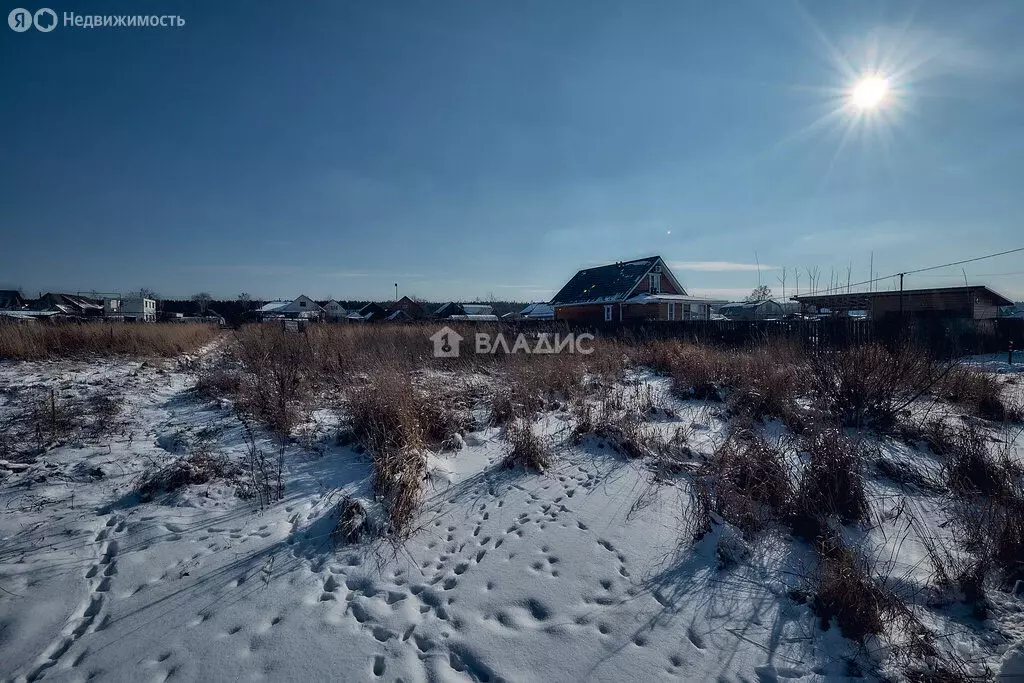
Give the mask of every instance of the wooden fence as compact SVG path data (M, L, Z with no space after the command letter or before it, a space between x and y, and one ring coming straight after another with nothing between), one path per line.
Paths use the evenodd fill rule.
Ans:
M518 321L501 324L521 331L588 332L600 338L649 339L677 339L717 346L742 347L769 341L781 341L798 344L810 350L840 348L867 343L878 343L892 347L909 344L925 349L939 357L952 357L968 354L1006 352L1012 342L1015 349L1024 349L1024 319L965 320L942 318L917 318L881 320L835 318L811 320L722 321L702 320L646 322L613 322L600 325L584 325L545 321Z

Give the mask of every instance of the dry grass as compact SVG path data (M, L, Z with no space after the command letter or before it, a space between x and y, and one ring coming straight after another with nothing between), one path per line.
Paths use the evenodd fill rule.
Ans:
M810 605L821 621L821 627L827 630L834 619L845 637L862 642L868 636L884 633L886 623L900 610L898 600L879 585L872 575L868 562L852 548L846 545L836 536L818 543L819 567L809 589L811 600Z
M933 365L927 356L917 350L907 347L892 352L880 345L871 344L835 351L828 351L812 356L810 365L817 402L843 427L870 428L886 431L896 426L899 414L914 397L927 390L934 381Z
M759 436L742 430L731 434L728 440L718 449L701 472L697 481L698 495L710 502L713 511L748 535L758 532L787 513L793 497L793 487L782 452Z
M206 483L215 479L224 479L234 477L240 473L240 469L223 456L204 451L200 451L177 459L164 466L143 474L135 488L142 501L150 500L159 494L173 492L188 486Z
M36 360L67 357L102 356L122 355L148 357L171 357L194 351L213 340L219 333L215 325L162 323L144 324L114 323L88 323L20 324L0 321L0 357L22 360Z
M508 445L506 454L502 462L505 467L509 468L520 467L544 472L551 464L551 456L550 449L541 437L536 434L528 421L520 419L512 422L505 428L505 438Z
M1006 397L1003 384L997 375L976 370L963 365L954 365L945 371L937 384L936 392L943 398L968 410L973 414L986 419L1000 422L1009 421L1020 421L1024 418L1019 407L1010 405Z
M458 433L468 427L468 415L442 394L436 385L427 384L415 385L407 373L388 371L371 377L366 385L350 391L346 403L346 414L353 438L370 452L374 470L374 489L383 499L389 515L392 533L399 536L407 533L420 503L426 472L425 449L430 446L445 446Z
M825 527L827 518L834 517L845 524L866 519L868 508L863 479L864 459L862 444L848 437L835 428L805 437L804 446L808 454L808 461L802 472L796 493L792 524L796 532L809 538L815 538Z

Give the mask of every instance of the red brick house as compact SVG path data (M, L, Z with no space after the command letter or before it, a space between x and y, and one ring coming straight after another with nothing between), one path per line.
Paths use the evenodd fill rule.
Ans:
M597 323L644 320L661 321L710 319L710 300L689 296L660 256L645 258L579 270L549 303L555 310L555 319L583 323Z

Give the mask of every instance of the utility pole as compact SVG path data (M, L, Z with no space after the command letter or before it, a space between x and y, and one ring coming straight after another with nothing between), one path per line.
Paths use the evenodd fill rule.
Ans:
M394 284L395 290L395 300L397 303L398 299L398 283L396 283Z

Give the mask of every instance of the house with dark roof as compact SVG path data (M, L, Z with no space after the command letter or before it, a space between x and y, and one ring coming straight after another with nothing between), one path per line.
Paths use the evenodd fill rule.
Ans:
M386 310L389 317L400 310L409 320L418 320L426 317L426 312L421 304L407 296L403 296L402 298L396 301Z
M89 317L93 316L102 317L104 313L104 302L75 294L57 293L50 292L40 297L35 306L36 310L56 312L60 314L79 317Z
M385 319L388 314L387 310L377 303L371 302L360 308L356 315L358 319L364 322L374 322ZM348 320L355 321L351 313L348 317Z
M469 316L484 316L489 319L496 319L492 305L486 304L462 304L454 302L449 302L444 304L434 311L431 317L440 318L462 317Z
M689 296L660 255L647 258L582 269L575 274L550 301L556 320L586 323L614 322L643 320L664 321L710 319L710 300Z
M0 290L0 310L19 310L26 307L26 302L22 296L20 291L16 290Z

